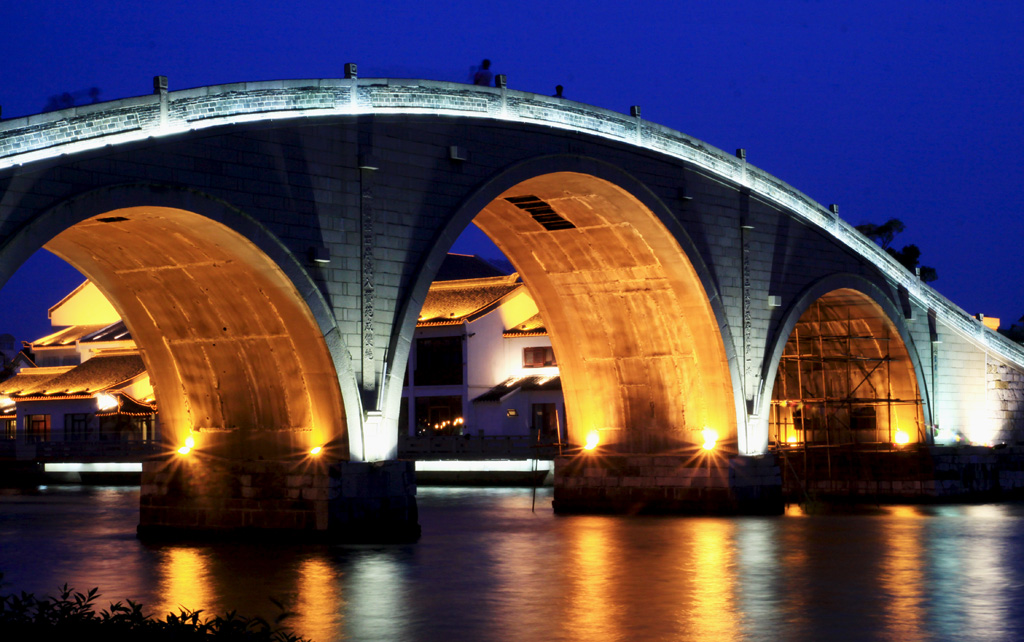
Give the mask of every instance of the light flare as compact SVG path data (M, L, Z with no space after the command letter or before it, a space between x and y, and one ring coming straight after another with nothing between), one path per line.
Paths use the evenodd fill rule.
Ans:
M176 451L183 455L188 454L195 446L195 441L193 435L189 434L185 441L184 445Z
M588 451L593 451L597 447L600 442L600 433L596 430L592 430L587 434L586 438L586 442L583 448Z
M709 451L713 450L716 446L719 435L713 428L705 427L701 432L704 442L702 448Z
M113 394L103 392L95 395L98 409L102 411L110 410L119 406L119 404L116 396L112 395Z

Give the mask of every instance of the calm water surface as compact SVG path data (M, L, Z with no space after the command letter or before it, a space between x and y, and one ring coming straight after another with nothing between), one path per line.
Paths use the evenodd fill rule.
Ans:
M48 487L37 492L0 495L0 570L5 574L1 590L53 594L64 581L78 589L101 588L101 606L130 597L157 613L185 608L275 617L271 596L299 615L288 621L299 634L319 640L483 641L576 640L1024 640L1024 506L1009 504L941 507L889 507L858 515L804 515L797 509L775 518L719 518L555 517L550 510L551 489L538 491L536 512L531 512L531 490L420 488L421 542L401 546L145 545L135 539L139 490L122 488Z

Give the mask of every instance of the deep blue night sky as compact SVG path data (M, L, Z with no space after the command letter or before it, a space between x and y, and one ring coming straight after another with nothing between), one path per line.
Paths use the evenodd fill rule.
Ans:
M840 203L840 216L853 223L901 218L908 227L895 244L917 243L923 251L922 262L939 270L935 287L967 311L1001 317L1005 326L1024 314L1019 278L1024 272L1024 213L1018 188L1024 168L1024 3L931 1L646 3L519 0L515 2L268 2L264 1L71 3L41 0L6 3L0 50L0 104L5 118L38 113L53 94L99 87L101 101L150 93L152 75L168 75L171 89L253 80L341 77L343 62L358 62L360 77L412 77L465 82L482 57L492 58L495 72L508 74L510 88L551 95L556 84L564 85L567 98L623 112L641 104L644 117L730 151L743 146L749 161L825 204ZM1 293L0 330L29 340L46 331L45 311L80 280L39 259L41 267L23 268ZM462 252L478 252L472 239L456 246Z

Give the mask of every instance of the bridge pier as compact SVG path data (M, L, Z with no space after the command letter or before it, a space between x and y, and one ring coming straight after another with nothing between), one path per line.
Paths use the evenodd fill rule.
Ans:
M143 464L138 535L141 539L274 538L303 541L378 543L416 541L420 533L415 493L415 477L412 463L408 461L311 463L253 460L202 461L174 457L148 461Z
M643 454L599 454L584 453L576 456L560 457L555 460L554 507L555 513L609 513L626 514L649 513L703 514L781 514L783 509L780 469L771 454L757 457L692 454L651 455Z

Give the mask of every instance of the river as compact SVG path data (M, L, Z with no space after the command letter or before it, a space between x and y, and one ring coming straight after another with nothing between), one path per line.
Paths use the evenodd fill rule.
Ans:
M63 582L81 590L99 586L102 606L127 598L144 603L146 612L163 613L183 607L273 618L278 612L271 597L296 614L286 621L298 634L323 642L338 640L436 641L851 640L1016 640L1024 638L1024 505L1002 504L928 507L888 506L852 514L808 515L792 506L784 516L724 518L588 516L554 516L550 509L551 489L537 490L535 512L530 489L420 488L419 501L423 538L413 545L351 546L255 544L149 545L137 541L138 488L52 486L0 495L0 591L54 595Z

